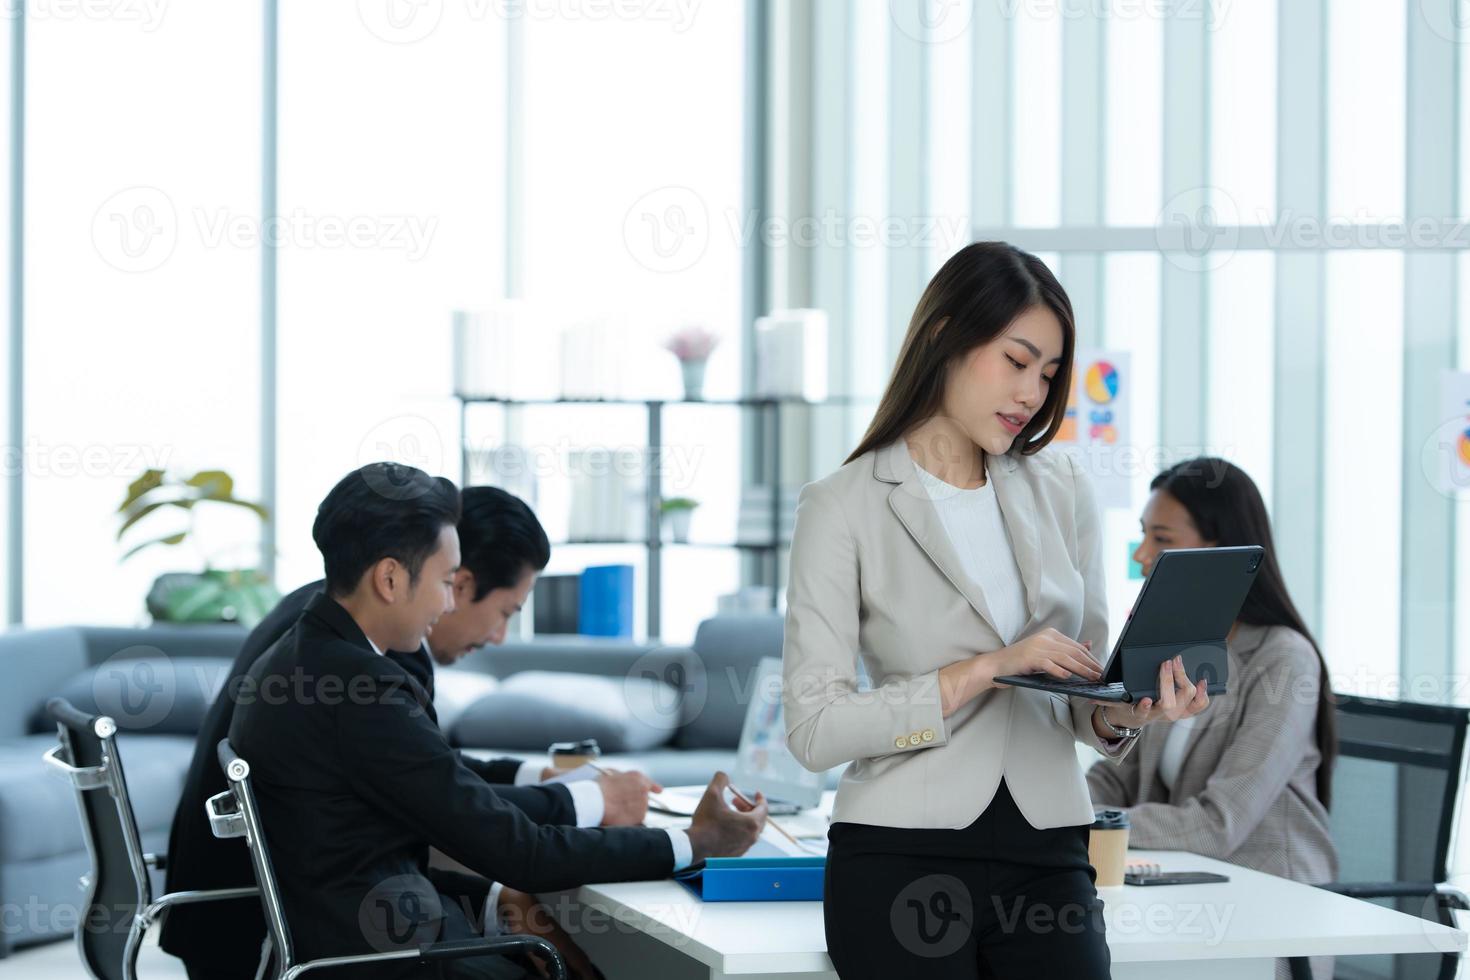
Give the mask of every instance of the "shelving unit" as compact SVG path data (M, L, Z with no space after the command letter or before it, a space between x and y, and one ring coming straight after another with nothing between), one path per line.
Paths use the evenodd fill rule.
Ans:
M578 407L642 406L646 412L647 476L645 482L646 533L643 538L558 542L553 546L611 545L637 545L645 549L647 574L647 632L650 638L660 636L663 550L669 547L685 547L727 549L755 553L764 564L764 576L772 585L773 608L779 596L780 551L790 543L781 537L781 440L783 411L852 404L857 400L838 397L816 401L792 398L752 398L693 400L642 399L515 399L457 395L460 407L461 478L471 473L469 415L471 405L492 405L504 407L507 414L547 406ZM770 487L772 504L768 539L756 541L700 542L676 543L662 541L660 504L662 500L660 455L663 445L664 412L668 406L696 406L758 411L761 419L761 470L752 485Z

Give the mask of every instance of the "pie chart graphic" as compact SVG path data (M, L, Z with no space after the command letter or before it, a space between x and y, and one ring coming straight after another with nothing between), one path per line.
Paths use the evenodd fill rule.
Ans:
M1088 367L1084 379L1085 390L1089 399L1097 404L1107 404L1117 397L1119 386L1119 377L1116 368L1109 361L1099 360Z

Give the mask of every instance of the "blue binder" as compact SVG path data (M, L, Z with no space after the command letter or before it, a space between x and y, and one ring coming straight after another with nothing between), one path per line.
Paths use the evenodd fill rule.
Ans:
M794 857L712 858L706 860L702 869L694 869L676 874L675 878L706 902L765 901L822 901L825 857Z
M631 638L633 631L634 568L630 565L588 566L581 574L579 602L578 632L585 635Z

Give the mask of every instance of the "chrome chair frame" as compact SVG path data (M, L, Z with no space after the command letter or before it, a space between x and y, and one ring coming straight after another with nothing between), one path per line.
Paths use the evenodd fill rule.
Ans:
M59 744L43 754L43 762L57 774L67 779L74 786L86 846L93 870L81 880L86 892L84 907L89 912L96 904L101 873L101 849L86 804L85 794L104 791L113 799L135 889L136 899L120 966L123 980L136 980L136 961L148 929L163 918L171 907L183 904L257 897L258 888L179 891L154 898L150 870L164 870L165 857L144 852L116 741L117 725L110 716L89 716L59 697L48 702L47 711L57 723ZM97 972L100 955L87 926L91 914L82 915L76 933L78 952L87 971L95 980L114 980ZM102 762L95 766L77 766L74 737L77 733L97 738Z
M216 752L230 788L206 801L206 810L213 834L220 839L243 838L249 849L267 927L267 942L274 953L271 980L293 980L310 971L396 961L415 961L428 964L469 957L534 952L544 960L553 980L566 980L566 967L556 948L542 937L520 934L422 944L416 947L377 953L326 957L298 963L251 782L249 765L224 739L219 742Z

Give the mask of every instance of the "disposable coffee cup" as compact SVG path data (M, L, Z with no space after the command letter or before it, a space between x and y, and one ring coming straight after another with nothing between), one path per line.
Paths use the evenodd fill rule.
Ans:
M548 749L553 768L563 771L572 770L589 763L595 763L600 757L600 747L596 739L587 739L577 742L553 743Z
M1118 809L1095 809L1095 822L1090 826L1089 841L1089 858L1096 872L1096 887L1122 887L1124 880L1129 832L1129 818L1126 811Z

